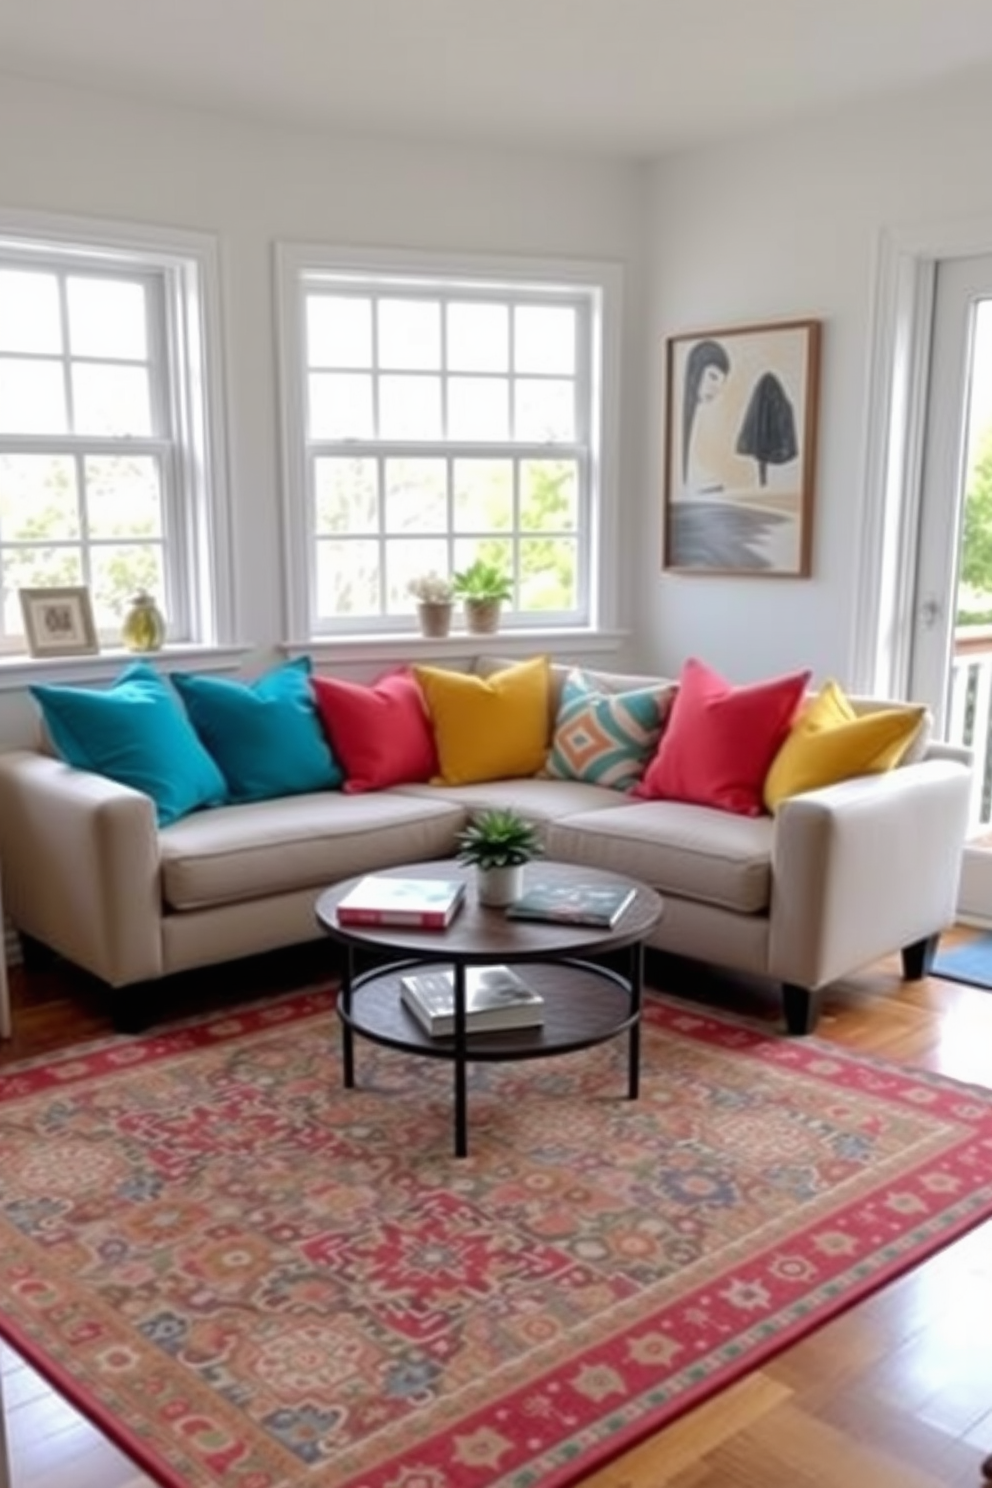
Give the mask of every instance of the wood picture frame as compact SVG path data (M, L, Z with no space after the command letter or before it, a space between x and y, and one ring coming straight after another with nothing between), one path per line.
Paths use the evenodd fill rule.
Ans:
M20 588L19 594L29 654L37 658L94 654L100 650L93 614L90 592L88 586L63 586L43 588Z
M765 577L809 577L811 562L822 323L815 319L801 319L679 334L667 338L664 460L663 569L674 572Z

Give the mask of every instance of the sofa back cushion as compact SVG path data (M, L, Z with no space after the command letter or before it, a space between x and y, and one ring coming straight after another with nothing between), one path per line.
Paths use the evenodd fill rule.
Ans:
M439 767L438 783L450 785L534 775L543 768L549 740L549 665L547 656L538 656L495 673L489 678L421 665L412 669L422 689L431 719Z
M252 682L187 673L173 673L171 679L181 696L200 739L219 766L227 782L231 802L245 802L338 787L344 778L321 729L309 683L310 659L302 657L275 668Z
M166 826L199 808L223 803L227 794L225 779L198 737L172 690L150 665L138 661L127 667L107 689L51 685L32 685L29 690L41 707L46 730L58 754L71 766L108 777L152 797L159 826Z

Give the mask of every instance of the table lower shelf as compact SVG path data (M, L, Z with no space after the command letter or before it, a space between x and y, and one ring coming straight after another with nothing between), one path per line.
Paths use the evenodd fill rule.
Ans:
M539 1026L467 1034L466 1055L469 1062L511 1060L546 1057L586 1048L622 1034L637 1020L628 979L606 968L579 961L559 961L551 963L514 963L514 969L544 1001L544 1020ZM403 961L364 973L353 979L350 1016L339 1003L339 1015L357 1034L385 1045L428 1057L454 1059L457 1053L454 1036L430 1036L400 999L400 975L446 968L451 962Z
M627 1033L629 1041L627 1096L636 1100L639 1087L639 1029L641 1009L640 959L635 949L631 979L605 966L578 960L512 961L515 970L544 1000L544 1020L541 1026L470 1034L463 1038L429 1036L400 1000L400 977L405 973L448 968L453 963L442 959L397 961L354 976L339 998L338 1012L344 1027L342 1054L345 1087L352 1088L355 1082L355 1035L414 1055L449 1060L454 1066L454 1155L466 1156L468 1141L466 1070L469 1063L547 1058L584 1049ZM491 959L466 960L466 965L493 964Z

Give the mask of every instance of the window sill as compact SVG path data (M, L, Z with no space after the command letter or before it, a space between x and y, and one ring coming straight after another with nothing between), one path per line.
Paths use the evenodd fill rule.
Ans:
M168 644L154 653L134 653L121 648L106 649L96 654L80 656L33 657L22 654L0 656L0 692L22 690L32 684L65 684L111 681L129 664L143 659L161 670L194 662L198 670L228 670L239 665L254 648L249 646L219 646L188 644Z
M456 630L444 638L430 638L411 632L316 637L307 642L286 642L281 648L287 657L310 656L317 664L329 664L346 660L377 663L424 661L453 661L485 655L513 658L545 653L557 655L616 653L628 638L626 632L582 629L540 630L506 629L491 635L478 635Z

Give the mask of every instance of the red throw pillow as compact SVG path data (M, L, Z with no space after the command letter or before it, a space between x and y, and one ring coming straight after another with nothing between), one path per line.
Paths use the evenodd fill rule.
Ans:
M409 672L392 672L368 686L331 677L315 675L310 678L319 718L346 777L343 789L347 794L378 790L396 784L428 781L438 770L433 733L419 686Z
M763 783L773 760L786 735L803 700L811 674L808 670L757 684L734 687L700 661L691 658L684 664L674 705L659 747L641 782L632 789L635 796L701 804L749 816L763 814Z

